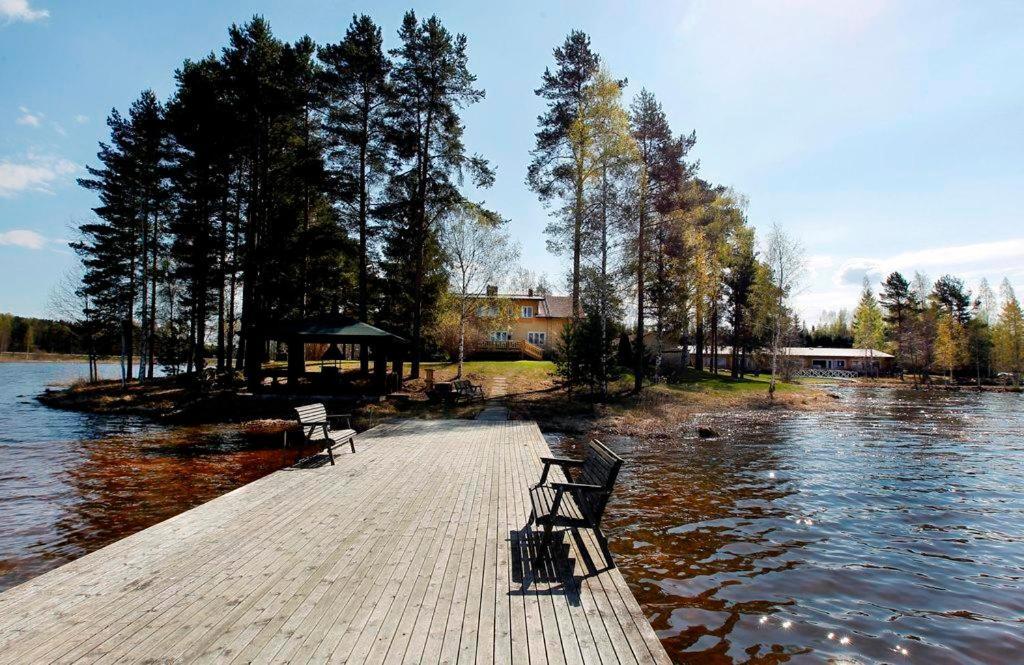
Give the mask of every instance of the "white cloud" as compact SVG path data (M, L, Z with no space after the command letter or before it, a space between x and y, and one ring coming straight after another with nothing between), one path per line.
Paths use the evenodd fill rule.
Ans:
M74 120L76 124L85 124L89 120L88 116L82 114L74 115Z
M880 280L884 269L881 261L870 259L855 258L844 261L834 276L834 281L837 286L861 286L866 276L872 283Z
M31 22L47 18L51 15L48 9L35 9L31 7L28 0L0 0L0 15L6 24L18 21Z
M983 276L993 285L998 284L1005 276L1018 285L1024 277L1024 238L1011 238L1003 241L944 246L904 252L878 258L853 257L839 262L824 256L813 256L808 258L811 287L794 298L795 307L803 319L810 322L818 321L822 312L844 308L853 310L859 297L863 280L867 276L876 295L880 288L880 282L893 271L899 271L909 280L917 270L933 279L948 273L962 278L974 286Z
M883 277L893 271L901 271L909 275L916 271L939 274L954 273L969 277L995 273L1017 272L1024 263L1024 238L1013 238L1002 241L937 247L900 253L880 259L866 258L851 258L844 262L834 276L834 284L839 285L858 285L866 274L872 280Z
M63 158L51 156L44 156L30 153L22 161L0 160L0 198L8 198L21 192L30 191L52 193L52 186L64 178L76 172L79 168L75 163Z
M35 127L39 127L41 125L44 115L41 113L36 113L32 111L24 106L20 106L19 111L23 114L16 120L17 124ZM1 3L4 0L0 0Z
M51 125L54 131L61 136L67 136L67 132L63 126L60 123L54 122Z
M36 250L43 249L46 245L48 241L45 237L33 231L24 229L15 229L8 231L0 232L0 245L5 245L16 246L28 249Z

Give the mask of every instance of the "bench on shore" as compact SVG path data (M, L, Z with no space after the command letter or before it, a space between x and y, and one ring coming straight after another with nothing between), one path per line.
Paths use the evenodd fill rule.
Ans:
M603 544L604 538L600 528L601 520L621 467L623 460L597 439L588 442L585 459L542 457L543 469L539 482L530 489L532 509L528 524L535 523L545 529L536 559L540 560L550 544L552 529L556 526L574 528L590 528ZM552 466L561 467L567 482L546 482Z
M317 443L326 446L331 465L335 464L333 452L333 446L347 440L351 448L351 452L355 454L354 437L357 433L351 426L351 414L345 414L328 415L324 404L317 403L295 408L296 412L303 435L307 443ZM332 419L345 419L346 429L332 429L330 423Z
M451 399L457 403L461 398L470 401L477 399L484 399L485 397L482 386L465 379L456 380L451 383Z

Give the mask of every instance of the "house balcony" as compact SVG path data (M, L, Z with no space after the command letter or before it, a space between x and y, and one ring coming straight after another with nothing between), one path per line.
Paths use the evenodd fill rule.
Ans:
M525 340L489 340L482 343L478 350L478 354L498 357L540 360L543 359L544 349Z

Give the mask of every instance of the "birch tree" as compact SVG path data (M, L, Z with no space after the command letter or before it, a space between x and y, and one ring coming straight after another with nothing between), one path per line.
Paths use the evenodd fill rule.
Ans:
M770 398L774 398L780 364L790 327L792 299L800 289L805 275L806 267L804 248L798 240L788 234L778 224L773 224L766 238L763 254L772 293L768 302L769 308L767 314L770 326L770 343L771 375L768 392Z
M477 296L486 292L486 287L499 281L517 263L519 251L503 228L504 221L476 205L466 204L455 209L442 225L440 239L450 286L458 318L458 329L457 378L462 379L466 348L467 328L473 316L473 309L481 302Z

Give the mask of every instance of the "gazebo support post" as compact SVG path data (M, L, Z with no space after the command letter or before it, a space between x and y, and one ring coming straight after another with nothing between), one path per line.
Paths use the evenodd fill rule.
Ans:
M367 344L364 342L359 344L360 374L364 376L368 375L369 371L369 349Z

